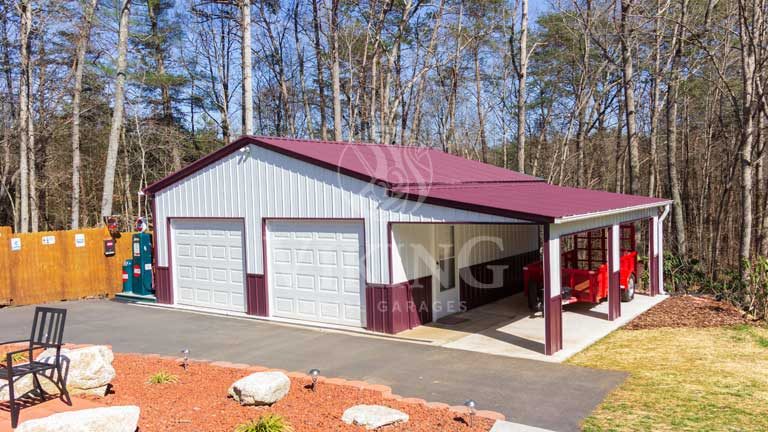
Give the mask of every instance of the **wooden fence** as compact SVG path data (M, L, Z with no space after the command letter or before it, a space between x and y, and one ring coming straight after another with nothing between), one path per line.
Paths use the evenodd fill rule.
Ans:
M124 261L131 258L132 233L124 233L115 242L115 256L104 256L104 241L111 238L106 228L14 234L9 227L0 227L0 305L22 305L99 296L111 296L122 290L121 270Z

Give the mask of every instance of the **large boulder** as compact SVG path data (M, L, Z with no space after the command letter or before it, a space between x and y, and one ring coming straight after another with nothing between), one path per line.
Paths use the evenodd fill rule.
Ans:
M356 405L345 410L342 416L342 421L348 424L352 424L362 426L370 430L401 422L408 422L409 416L405 413L385 406L375 405Z
M14 382L14 387L15 397L17 398L25 394L34 388L32 375L28 375L21 378L17 378ZM10 399L8 381L0 379L0 401L6 401ZM46 379L45 378L41 378L41 382Z
M291 383L289 378L283 372L257 372L243 378L232 384L229 389L229 395L231 396L242 405L270 405L280 400L289 392Z
M110 383L116 375L112 363L115 356L109 347L101 345L95 345L82 348L61 350L62 362L62 369L66 376L67 388L72 395L83 394L98 396L104 396ZM52 363L55 361L55 349L49 349L37 356L37 361ZM58 391L53 383L43 378L41 382L45 391L51 393L57 393Z
M115 406L113 407L104 407L58 413L47 417L25 421L14 432L135 432L138 425L140 410L138 406Z

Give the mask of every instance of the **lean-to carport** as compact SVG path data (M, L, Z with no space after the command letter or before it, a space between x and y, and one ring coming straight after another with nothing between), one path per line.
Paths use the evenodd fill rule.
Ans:
M542 251L544 282L545 353L550 356L563 348L561 261L561 238L567 235L598 229L608 229L608 320L615 320L621 316L619 276L620 225L631 222L648 221L649 225L648 235L649 273L650 278L649 295L654 296L661 293L663 285L662 264L663 254L662 225L669 208L670 200L550 185L542 181L510 182L416 186L399 187L392 190L392 194L399 197L434 204L506 216L538 223L543 227Z

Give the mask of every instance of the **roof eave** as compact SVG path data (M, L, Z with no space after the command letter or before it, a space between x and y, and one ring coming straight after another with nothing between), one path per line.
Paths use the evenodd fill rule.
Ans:
M582 214L569 216L565 216L554 218L553 223L556 224L560 224L601 217L614 215L652 208L656 208L665 206L671 204L672 200L665 200L657 202L628 207L625 207L614 209Z

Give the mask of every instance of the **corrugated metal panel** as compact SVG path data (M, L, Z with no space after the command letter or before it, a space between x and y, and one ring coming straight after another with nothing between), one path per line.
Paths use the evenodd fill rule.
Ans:
M171 186L156 193L157 222L155 226L159 266L168 266L166 220L170 217L245 217L248 273L263 274L261 219L266 218L362 218L366 220L365 227L367 262L367 281L371 283L388 283L387 240L387 222L396 221L517 222L514 219L388 197L384 188L278 153L251 144L248 151L235 152L200 170Z

